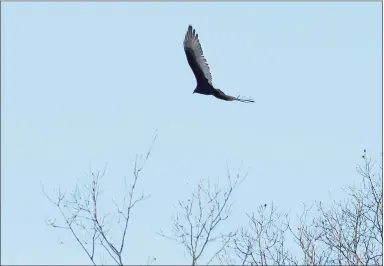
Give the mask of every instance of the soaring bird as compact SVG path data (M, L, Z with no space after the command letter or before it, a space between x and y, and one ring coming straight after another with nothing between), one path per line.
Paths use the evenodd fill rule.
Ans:
M185 36L183 44L188 63L192 70L195 76L197 83L197 85L193 93L197 93L207 95L212 95L217 98L222 100L229 101L237 101L249 103L250 102L254 102L254 100L227 95L222 91L213 87L212 82L212 77L208 63L203 54L203 52L198 36L195 31L191 25L189 25L187 32Z

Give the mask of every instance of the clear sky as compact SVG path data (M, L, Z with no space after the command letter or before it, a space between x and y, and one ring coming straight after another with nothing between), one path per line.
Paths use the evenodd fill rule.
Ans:
M51 196L58 186L69 189L73 188L77 180L86 181L90 161L94 170L102 169L108 161L107 174L102 184L106 194L103 199L112 208L111 198L120 192L124 175L130 179L135 155L146 152L157 130L158 137L139 184L139 189L152 196L134 210L127 241L126 264L146 263L148 256L156 257L159 264L174 263L190 263L181 246L157 235L159 229L171 233L173 206L187 197L189 189L194 187L202 177L225 178L227 163L232 174L249 172L246 180L234 195L235 201L233 215L223 228L246 224L245 212L256 211L257 205L274 202L283 212L300 213L303 203L309 204L315 200L328 201L330 189L337 199L343 187L360 179L355 170L363 148L379 161L382 144L382 100L381 3L85 3L2 3L1 14L1 75L1 196L2 204L1 264L89 264L89 260L68 232L50 228L45 223L46 218L60 217L58 211L42 195L40 183ZM196 84L182 47L185 32L190 23L196 28L213 76L213 84L232 96L243 95L256 99L254 104L221 101L211 96L192 94Z

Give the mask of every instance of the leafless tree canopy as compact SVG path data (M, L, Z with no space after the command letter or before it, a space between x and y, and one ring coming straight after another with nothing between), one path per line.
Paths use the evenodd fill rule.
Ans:
M340 202L333 201L329 209L324 208L321 202L316 202L310 207L304 207L304 211L299 217L298 225L294 226L287 215L281 216L273 204L269 209L264 205L259 207L257 214L248 215L250 223L249 227L242 229L240 234L235 238L232 249L237 259L235 264L252 265L382 265L383 255L382 243L383 237L383 208L382 165L374 172L375 166L364 150L362 165L357 166L357 172L363 179L362 186L351 186L346 189L347 197L344 201ZM296 244L300 251L298 254L292 252L292 246ZM308 214L315 207L316 215L310 219ZM293 237L293 244L286 239ZM234 263L227 259L226 264Z
M220 188L218 184L212 185L209 179L205 182L201 180L197 187L192 193L191 197L186 201L178 201L180 211L175 216L173 226L173 236L168 236L161 232L160 235L182 244L190 256L192 265L196 265L198 261L206 250L207 246L213 242L220 243L218 248L214 253L209 256L210 258L206 263L208 264L225 249L236 234L236 232L217 233L217 228L219 224L223 222L229 217L232 205L230 201L233 192L244 179L238 175L234 180L228 171L228 188Z
M318 240L328 251L327 264L352 265L375 265L382 264L383 254L382 250L383 230L383 206L382 208L383 199L382 174L381 176L382 165L379 172L373 172L374 165L371 159L367 156L365 150L362 157L363 159L363 165L357 167L357 172L363 177L363 183L362 187L350 186L347 190L349 197L343 202L334 202L330 210L325 210L319 202L317 207L320 213L319 217L315 220L315 226L319 232Z
M142 170L149 158L152 148L157 136L155 136L151 146L145 156L136 157L133 169L133 181L129 186L125 177L125 187L126 191L122 205L120 207L115 201L118 228L122 228L120 240L112 239L109 235L110 227L107 222L107 218L112 213L100 213L100 197L102 193L100 186L100 182L105 175L107 166L101 171L94 172L90 169L91 182L82 186L76 185L76 188L70 193L63 192L59 189L58 194L56 199L52 199L43 191L49 201L57 207L64 223L60 224L55 220L46 220L51 227L69 230L89 258L93 265L97 265L97 258L94 256L100 252L104 252L118 265L123 265L123 254L129 222L133 208L141 201L147 198L144 194L136 197L136 186Z
M273 204L269 208L266 204L262 204L257 208L257 213L247 214L249 222L249 227L240 229L240 234L234 239L232 248L235 254L235 257L239 259L237 263L231 260L231 262L236 264L240 263L243 265L287 265L292 259L290 256L286 246L285 236L288 226L282 222L281 215Z
M332 201L331 207L326 209L321 202L315 202L309 207L305 206L297 222L292 222L288 214L280 213L274 204L258 204L258 208L253 212L247 213L248 225L236 230L225 230L226 221L231 214L233 193L245 177L232 177L228 172L228 185L224 187L202 180L187 198L178 202L178 212L174 215L172 231L169 235L160 230L159 235L178 243L183 247L189 257L192 265L216 263L227 265L383 265L383 207L382 166L377 165L369 158L364 150L361 165L357 166L357 172L362 178L362 185L346 187L345 191L347 196L343 201ZM141 172L150 155L152 145L145 157L137 158L134 165L132 185L128 186L126 181L127 194L122 205L116 204L117 221L122 229L120 239L112 239L109 233L111 227L106 223L109 213L100 213L99 204L101 192L100 181L105 174L106 168L98 173L90 171L91 181L89 185L78 186L70 193L59 191L56 199L48 198L58 209L63 219L62 225L49 219L48 224L55 228L66 229L73 235L92 263L96 265L95 255L103 252L109 256L115 264L124 265L122 256L132 210L138 203L146 198L144 194L137 196L135 190ZM156 259L151 257L146 264L152 264Z

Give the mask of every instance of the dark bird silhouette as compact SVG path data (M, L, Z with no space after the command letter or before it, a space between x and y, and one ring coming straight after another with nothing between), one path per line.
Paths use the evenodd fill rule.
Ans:
M185 53L186 53L187 60L195 76L197 83L197 85L193 93L197 93L207 95L212 95L217 98L227 101L237 101L249 103L250 102L254 102L254 100L231 96L226 94L219 89L215 89L212 84L212 77L208 63L203 54L203 52L198 36L195 31L191 25L189 25L183 44Z

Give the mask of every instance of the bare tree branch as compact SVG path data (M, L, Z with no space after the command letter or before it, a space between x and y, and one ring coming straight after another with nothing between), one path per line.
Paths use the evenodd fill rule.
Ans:
M273 206L268 210L265 205L259 206L257 213L248 214L249 227L241 229L239 234L234 239L231 248L238 260L235 264L250 265L374 265L382 265L383 253L382 245L383 233L383 209L382 166L379 167L379 174L374 173L375 166L364 150L362 165L357 167L357 173L363 177L363 187L350 186L347 190L347 197L344 201L338 202L331 200L331 207L326 209L320 201L309 207L304 206L304 210L298 218L298 225L293 226L287 214L285 226L281 221L281 217ZM286 236L293 238L293 244L297 245L301 253L298 260L293 254L292 243L289 250L287 249ZM313 206L316 207L312 214Z
M136 157L133 170L133 183L129 187L125 177L125 185L126 191L124 199L123 208L120 208L117 203L113 201L117 209L118 216L123 218L124 222L124 226L121 236L120 244L117 247L111 240L109 234L109 229L106 227L107 219L110 213L101 214L99 210L99 203L102 192L100 188L100 183L106 172L107 164L102 171L93 172L90 165L90 175L92 179L90 183L82 185L80 189L77 183L75 189L69 193L63 193L59 190L56 201L53 200L42 190L47 199L57 207L66 225L59 225L54 221L48 220L47 224L55 228L65 229L70 231L94 265L96 266L95 255L99 247L106 252L111 259L118 265L123 265L123 260L122 255L127 235L129 222L133 208L141 201L149 197L143 194L137 198L135 194L138 180L143 169L149 158L157 136L156 134L147 153L144 156ZM126 195L128 195L128 204L126 207Z
M242 179L238 174L234 181L228 172L228 187L224 190L216 184L212 186L209 179L205 182L201 180L196 189L192 192L192 196L186 201L178 201L181 212L178 212L174 218L173 233L174 237L167 236L162 231L158 234L168 239L174 240L183 245L191 257L192 265L196 265L198 261L201 257L209 244L215 242L221 242L220 246L211 256L206 263L209 264L225 249L237 232L219 233L215 233L218 225L229 217L232 205L229 201L235 188L245 179L245 175Z

